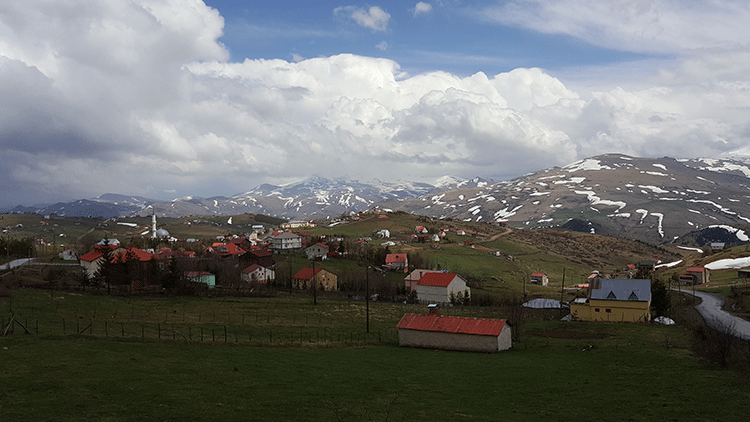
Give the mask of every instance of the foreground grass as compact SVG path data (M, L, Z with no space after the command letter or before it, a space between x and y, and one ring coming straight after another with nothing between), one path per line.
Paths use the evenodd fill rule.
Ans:
M2 357L0 407L1 420L63 420L113 421L160 420L385 420L389 413L392 420L611 420L746 420L750 395L744 380L731 373L706 369L682 349L650 348L592 340L543 340L535 336L510 352L488 355L399 348L395 346L342 347L330 348L212 346L60 337L17 336L0 340Z
M566 420L599 421L700 420L745 421L750 410L750 391L744 373L709 368L691 352L689 332L681 328L643 325L546 322L526 322L513 349L496 355L399 348L392 342L356 343L316 341L262 343L208 342L129 337L77 334L19 334L0 337L0 421L267 420L271 421L368 420ZM269 321L245 321L246 328L260 324L266 329L298 331L303 315L331 311L331 316L320 323L335 331L361 328L361 305L323 299L320 311L313 310L306 299L237 299L229 301L182 299L156 301L152 299L68 296L61 305L47 293L30 290L19 292L12 307L17 314L32 311L43 321L78 311L88 321L117 316L150 325L153 314L199 328L207 317L234 320L241 309L250 314L253 308L271 310ZM375 327L392 327L408 307L374 303ZM4 310L10 303L0 301Z

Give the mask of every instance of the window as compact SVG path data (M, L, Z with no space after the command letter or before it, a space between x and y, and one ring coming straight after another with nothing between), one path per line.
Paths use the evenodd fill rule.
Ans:
M611 313L611 309L606 309L605 312L607 313Z
M600 309L599 308L595 308L595 312L600 312Z

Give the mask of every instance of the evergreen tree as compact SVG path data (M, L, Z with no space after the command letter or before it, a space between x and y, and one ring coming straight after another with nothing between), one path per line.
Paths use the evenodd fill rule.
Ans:
M664 281L658 278L654 278L651 283L651 309L652 317L655 318L661 316L669 316L671 309L671 303L669 291Z

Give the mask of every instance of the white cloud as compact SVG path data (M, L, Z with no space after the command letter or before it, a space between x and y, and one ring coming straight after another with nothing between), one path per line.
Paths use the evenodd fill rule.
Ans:
M343 15L354 20L358 24L376 31L386 31L390 18L390 14L386 12L378 6L372 6L366 9L355 6L342 6L334 8L334 15Z
M214 10L192 0L134 1L124 0L95 3L82 0L47 4L20 1L2 2L0 17L0 193L4 205L95 196L109 191L160 197L165 192L208 196L234 194L264 182L290 181L311 175L390 179L436 178L442 175L508 177L613 151L639 156L717 156L747 147L746 109L750 108L750 53L726 50L681 54L674 66L657 69L646 87L620 86L600 81L601 89L555 77L540 68L522 68L495 75L476 74L464 77L438 71L406 76L396 61L346 54L307 59L227 61L229 54L219 41L224 19ZM337 12L352 17L355 9Z
M542 33L571 35L593 45L620 50L651 53L672 53L676 51L710 48L733 48L737 45L747 45L747 39L741 29L750 18L750 11L745 0L716 0L709 2L686 2L678 0L621 0L606 2L591 0L563 0L554 2L539 0L511 0L498 5L487 7L477 12L481 19L493 21L506 25L528 28Z
M382 51L386 51L389 47L389 45L386 41L382 41L376 45L376 49L377 48Z
M426 14L432 11L432 5L428 3L422 2L421 1L415 4L413 15L415 17L421 14Z

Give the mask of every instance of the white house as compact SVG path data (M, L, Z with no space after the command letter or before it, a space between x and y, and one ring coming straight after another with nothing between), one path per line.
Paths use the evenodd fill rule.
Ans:
M376 232L375 235L380 238L390 238L390 231L387 229L383 229Z
M497 319L444 316L434 313L426 315L420 314L405 314L398 324L399 336L399 345L403 347L416 347L449 350L481 352L496 352L512 348L512 337L510 327L505 320Z
M311 260L318 259L322 260L326 260L329 252L329 246L323 243L317 243L312 245L305 249L305 253L308 259Z
M298 250L302 248L302 237L293 233L289 232L285 232L271 237L271 249L278 253L278 252Z
M451 303L451 297L457 298L470 297L470 290L465 281L459 275L451 273L435 272L431 272L423 275L416 286L417 298L420 303L435 303L439 304L446 303Z
M254 283L265 284L273 282L275 278L275 271L257 264L254 264L249 266L242 270L241 275L241 281L248 283Z

